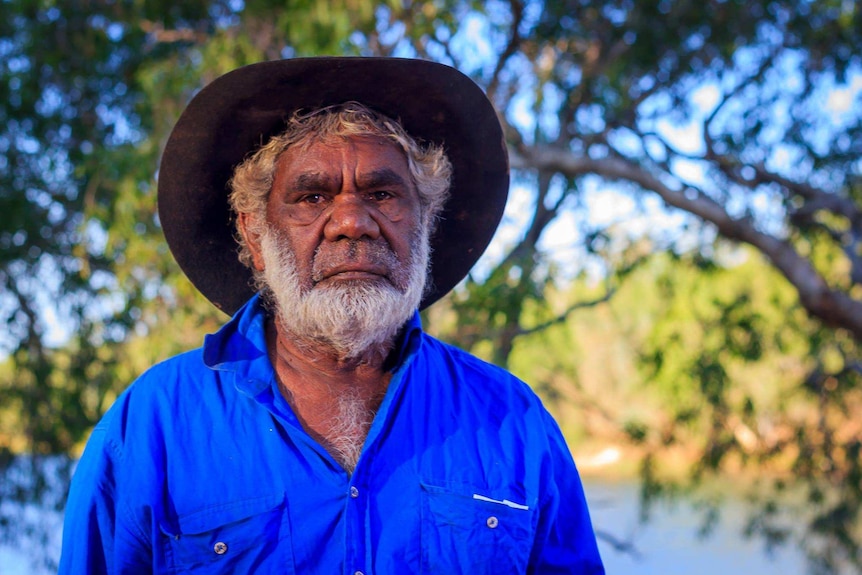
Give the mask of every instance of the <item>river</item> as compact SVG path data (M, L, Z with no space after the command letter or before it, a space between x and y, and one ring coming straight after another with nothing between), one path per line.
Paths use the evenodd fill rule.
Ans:
M699 529L703 522L703 511L692 504L684 501L657 503L647 524L639 522L638 486L634 483L600 483L588 482L585 487L595 529L632 544L634 548L632 552L621 552L600 538L599 546L608 574L667 575L774 575L808 575L806 558L799 549L791 545L780 547L767 553L761 540L744 538L743 533L748 516L748 510L742 501L729 500L723 503L718 521L706 536L698 536Z

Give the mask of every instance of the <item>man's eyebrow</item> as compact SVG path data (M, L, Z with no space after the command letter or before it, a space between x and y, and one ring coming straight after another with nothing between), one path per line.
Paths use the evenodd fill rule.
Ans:
M390 168L381 168L362 174L360 184L364 188L372 188L392 186L399 186L408 187L409 183L404 180L400 175Z
M317 172L306 172L298 175L292 183L291 187L296 191L304 192L321 191L331 188L331 179L324 174Z

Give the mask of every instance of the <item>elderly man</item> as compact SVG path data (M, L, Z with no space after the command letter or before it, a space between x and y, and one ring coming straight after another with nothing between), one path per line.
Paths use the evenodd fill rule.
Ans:
M215 81L194 98L174 129L164 155L159 178L160 217L171 249L189 278L213 303L234 317L201 348L152 367L121 396L94 431L77 470L67 508L60 573L442 573L603 573L580 481L559 429L528 387L508 373L424 334L417 311L444 295L466 274L488 243L501 215L509 180L506 154L494 109L474 83L452 68L416 60L325 58L269 62L241 68Z

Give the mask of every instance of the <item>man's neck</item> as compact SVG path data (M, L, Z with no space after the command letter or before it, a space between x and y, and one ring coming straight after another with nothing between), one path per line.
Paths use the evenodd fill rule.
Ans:
M269 320L266 328L268 352L282 393L306 431L331 453L347 470L351 471L374 416L385 394L391 375L385 368L387 358L393 347L392 342L387 346L370 350L356 358L340 358L332 348L318 342L306 342L286 332L275 321Z

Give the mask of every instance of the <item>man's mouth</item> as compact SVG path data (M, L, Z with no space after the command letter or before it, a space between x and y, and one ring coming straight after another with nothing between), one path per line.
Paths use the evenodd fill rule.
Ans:
M353 264L345 264L326 269L315 273L313 279L315 284L330 280L335 281L366 280L378 280L387 278L387 269L383 266L368 264L363 265Z
M314 284L330 281L372 281L377 282L389 279L396 260L395 255L389 247L382 241L369 242L352 240L348 242L331 245L320 246L316 252L313 261L311 279Z

